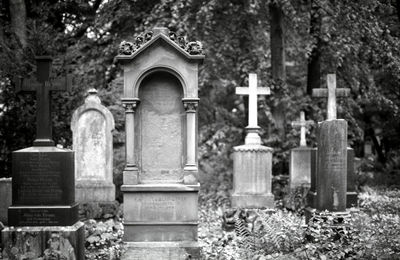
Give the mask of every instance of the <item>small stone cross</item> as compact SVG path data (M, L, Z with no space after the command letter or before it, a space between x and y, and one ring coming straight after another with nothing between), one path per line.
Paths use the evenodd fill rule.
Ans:
M327 77L327 88L319 88L313 89L312 96L315 97L326 97L328 98L327 105L327 120L336 119L337 117L336 101L336 97L345 97L349 96L350 92L350 88L336 88L336 75L334 74L328 74Z
M32 92L36 91L37 105L36 122L36 138L33 144L35 146L54 146L54 142L52 139L52 131L50 109L50 91L66 91L70 89L72 85L72 77L69 75L62 79L54 79L50 78L52 58L48 56L39 56L35 58L37 63L36 80L35 78L27 79L22 79L20 78L16 79L16 87L17 91Z
M306 139L306 128L314 123L314 121L310 120L305 121L305 115L304 111L301 111L300 114L300 121L295 121L291 123L292 127L300 127L300 145L301 147L305 147L307 146Z
M257 132L255 134L259 137L257 138L253 133L259 129L258 122L258 114L257 95L270 95L270 89L267 87L257 87L257 74L253 73L249 73L249 87L236 87L236 95L248 95L249 99L248 106L249 104L248 115L248 125L246 128L248 131L245 142L247 144L253 143L254 144L260 144L261 140Z

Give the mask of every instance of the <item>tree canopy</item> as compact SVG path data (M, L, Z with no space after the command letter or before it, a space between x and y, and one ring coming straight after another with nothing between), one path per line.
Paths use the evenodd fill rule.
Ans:
M203 43L206 58L200 73L199 137L201 170L208 174L229 172L231 147L242 143L246 121L246 100L234 94L235 87L247 85L248 73L257 72L261 85L271 87L272 95L260 98L259 120L263 143L274 148L274 174L286 174L288 150L298 145L298 131L291 128L290 123L299 117L299 111L304 110L310 120L321 121L326 117L325 101L311 99L309 89L326 85L326 73L337 73L338 87L351 88L351 97L339 101L338 116L349 121L349 145L355 148L357 156L363 156L362 145L367 138L373 141L380 165L400 168L400 40L400 1L371 0L357 1L304 0L300 1L278 0L229 0L225 1L209 0L107 0L80 1L76 0L24 1L1 0L0 6L0 168L3 176L11 176L11 151L31 145L35 132L35 96L16 93L13 79L18 76L26 77L35 70L34 56L46 54L54 57L56 73L71 72L75 78L73 90L68 93L54 93L52 107L55 142L68 147L72 142L69 126L72 113L82 102L86 90L93 87L98 89L104 104L110 108L116 119L115 143L123 143L124 119L119 99L122 95L121 68L114 58L117 54L119 42L131 39L156 26L165 26L178 34ZM315 144L315 136L311 130L309 145Z

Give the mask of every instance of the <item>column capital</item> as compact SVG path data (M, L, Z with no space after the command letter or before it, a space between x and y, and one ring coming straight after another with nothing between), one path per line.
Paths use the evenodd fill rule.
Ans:
M182 100L185 110L187 113L192 112L192 113L196 112L198 105L200 99L198 98L183 98Z
M122 98L121 101L122 101L122 105L125 109L125 112L128 113L134 113L136 109L140 102L140 99L136 98Z

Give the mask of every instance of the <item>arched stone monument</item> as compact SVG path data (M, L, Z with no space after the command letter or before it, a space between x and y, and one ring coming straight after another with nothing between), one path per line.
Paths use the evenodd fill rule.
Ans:
M122 101L125 108L126 124L126 164L123 174L123 184L121 188L124 194L124 239L129 248L122 259L186 259L190 255L192 259L199 259L199 247L197 241L197 232L198 214L197 210L199 185L198 181L197 142L198 71L199 64L204 60L200 42L189 42L164 28L154 28L154 30L137 37L135 42L122 41L117 58L124 66L124 97Z

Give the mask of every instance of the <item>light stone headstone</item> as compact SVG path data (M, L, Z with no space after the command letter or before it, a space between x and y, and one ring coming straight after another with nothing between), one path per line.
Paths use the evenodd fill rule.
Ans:
M261 139L259 135L259 127L257 121L258 114L257 95L270 95L270 89L265 87L257 87L257 74L249 73L249 87L236 87L236 95L249 95L249 122L246 128L247 133L244 145L234 147L233 162L233 183L232 206L242 208L274 208L274 197L271 192L272 180L272 148L261 145Z
M137 37L135 42L122 41L117 58L124 68L124 95L122 102L125 108L126 146L126 162L123 174L123 184L121 188L124 198L124 240L127 244L127 249L122 259L138 259L143 260L162 259L169 260L200 259L200 246L197 238L199 181L198 183L197 138L198 75L199 66L204 58L200 42L186 42L185 37L179 36L165 28L156 28Z
M106 107L102 105L95 89L90 89L84 104L75 110L72 117L71 125L71 129L73 133L73 148L75 151L75 197L78 202L110 202L115 200L115 186L113 183L113 137L112 132L114 128L114 119L112 114Z
M295 148L291 149L290 155L289 170L289 186L291 190L301 186L311 186L311 160L312 154L315 150L313 148L307 147L306 138L306 132L307 128L314 123L312 120L305 120L305 115L304 111L301 111L299 121L292 122L292 127L300 127L300 146Z

